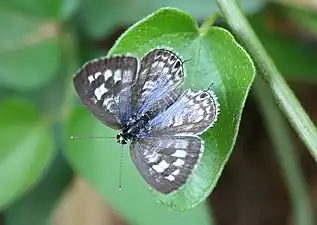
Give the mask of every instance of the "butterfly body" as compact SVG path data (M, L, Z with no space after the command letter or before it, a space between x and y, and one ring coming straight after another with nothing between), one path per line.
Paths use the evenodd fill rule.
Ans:
M140 61L134 56L117 56L93 60L84 65L78 72L74 78L74 86L83 103L95 116L107 126L121 131L117 136L117 143L124 145L130 141L130 154L134 164L147 183L153 188L161 193L168 194L182 187L199 162L204 150L204 141L198 136L216 123L219 113L219 104L215 95L211 90L194 90L190 89L184 90L177 88L184 80L185 74L182 60L176 53L168 49L159 49L150 50Z
M137 119L131 119L131 121L126 125L125 125L121 131L117 136L117 142L120 144L127 144L128 141L131 140L136 137L136 135L140 133L140 131L145 129L147 122L148 124L149 118L147 115L145 115L143 116L136 120Z

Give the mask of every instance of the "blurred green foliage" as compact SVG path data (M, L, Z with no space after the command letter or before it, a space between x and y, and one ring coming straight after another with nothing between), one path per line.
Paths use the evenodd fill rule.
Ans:
M294 19L298 24L297 32L299 32L299 36L294 33L284 32L278 24L282 22L281 26L287 26L287 24L284 25L283 22L287 22L290 13L298 9L287 10L283 9L280 16L274 16L278 11L275 6L274 8L268 8L257 14L250 16L250 22L265 48L268 52L274 61L274 62L283 75L287 76L288 79L307 80L314 82L316 81L317 69L316 64L317 60L316 47L311 48L310 45L314 47L314 41L316 44L316 39L317 33L313 34L317 27L317 16L313 14L301 11L302 15L301 19L304 20L303 24L295 18ZM315 20L306 20L307 16L309 18L315 17ZM296 29L291 27L285 29ZM313 43L308 40L312 38ZM306 35L308 39L304 39Z
M4 210L6 221L11 225L21 224L26 215L32 215L34 220L33 224L43 224L49 220L50 214L65 186L71 178L71 174L68 162L56 163L62 157L59 152L64 151L71 166L89 180L99 192L113 204L125 218L138 224L147 224L151 221L160 224L210 224L211 219L206 206L201 205L187 213L169 212L167 208L157 203L155 198L146 190L147 186L133 167L127 153L124 157L123 192L117 193L117 187L119 176L119 146L112 141L89 140L78 142L63 139L75 135L114 135L113 131L106 128L88 113L78 102L73 90L71 78L84 60L101 55L105 55L108 49L100 48L97 43L111 36L117 29L126 27L164 6L177 7L200 21L218 11L215 2L210 0L188 1L175 0L171 1L85 0L1 0L0 5L0 148L0 209ZM222 103L221 120L215 130L204 135L208 149L197 172L190 183L177 195L168 198L156 196L158 200L171 207L175 207L180 210L192 207L206 198L214 187L227 160L234 144L245 98L253 78L253 67L245 53L233 40L230 34L218 28L211 28L204 37L200 34L193 19L185 13L179 15L171 13L146 25L139 24L126 33L111 51L117 53L132 52L141 57L150 48L162 44L174 47L185 58L194 58L188 64L187 85L193 85L198 88L205 88L211 81L215 83L214 88ZM254 29L282 73L288 78L315 81L317 74L317 68L314 64L317 60L316 50L296 35L284 36L268 28L267 20L270 9L266 7L266 0L252 1L245 0L240 2ZM317 31L316 13L287 5L274 5L278 13L288 19L292 19L305 34L309 33L310 40L316 41ZM44 202L37 204L39 195ZM138 202L137 209L133 202ZM144 215L145 210L151 213Z
M54 159L45 170L45 176L42 177L34 188L21 198L17 201L12 204L6 211L6 225L25 224L26 217L28 224L37 225L46 225L50 224L50 216L53 212L55 207L59 202L57 200L64 190L67 184L69 184L70 180L72 176L72 171L68 164L64 159L60 151L56 151L55 157Z
M0 120L1 128L0 132L1 136L0 167L1 188L0 197L1 207L5 206L25 192L38 178L48 163L49 164L53 156L53 141L49 121L46 121L37 114L30 104L29 104L12 100L3 102L2 101L1 107Z

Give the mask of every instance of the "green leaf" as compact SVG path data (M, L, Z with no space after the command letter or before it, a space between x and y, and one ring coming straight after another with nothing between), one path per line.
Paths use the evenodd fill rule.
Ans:
M116 0L110 0L106 1L102 0L83 0L83 1L79 8L78 18L79 18L78 22L78 26L82 27L82 29L86 31L87 34L94 38L99 38L106 34L111 32L115 27L122 16L123 15L120 10L121 7ZM122 8L127 9L127 6Z
M83 0L62 0L63 3L61 9L61 14L64 19L68 19L76 13L79 8L82 1Z
M20 12L15 9L2 7L0 10L0 27L7 32L1 32L0 37L0 85L19 90L24 90L38 87L47 83L57 72L60 66L60 56L61 52L58 37L58 26L55 22L43 20L22 12Z
M47 122L40 120L33 107L25 103L17 101L8 101L1 104L0 119L0 134L1 138L0 159L0 209L15 201L19 197L28 190L33 183L41 176L45 167L52 157L53 153L53 145L50 130Z
M191 59L184 64L188 72L184 84L200 89L207 89L212 82L212 87L219 99L221 111L219 120L214 127L203 135L205 142L205 152L197 169L180 191L167 196L155 193L157 199L165 205L175 210L184 210L192 208L206 199L214 187L231 152L237 135L240 119L245 100L254 77L254 67L249 57L228 32L220 28L213 27L208 31L201 34L195 21L189 15L177 10L167 8L162 9L139 22L122 35L111 50L110 54L128 53L141 57L152 48L163 45L171 47L178 52L185 59ZM126 207L123 203L129 201L129 195L143 196L147 191L147 186L135 169L128 155L124 156L124 187L129 190L127 195L116 191L116 182L113 178L118 172L121 146L116 144L114 140L100 141L90 141L68 141L67 155L74 167L84 174L103 195L122 210ZM99 121L92 119L92 116L88 116L83 112L79 112L70 122L68 136L79 135L103 135L114 138L116 132L103 126ZM141 195L137 194L140 190Z
M178 8L178 9L188 13L197 19L202 19L209 16L210 14L217 13L218 9L216 1L212 0L185 1L179 0L155 0L151 1L141 0L135 0L132 2L127 0L126 4L129 4L129 11L125 10L125 16L121 18L123 22L127 23L131 23L131 21L136 21L150 13L159 9L166 6L171 7ZM262 8L266 2L266 0L248 1L250 0L238 0L245 13L251 14L256 12Z
M1 6L15 11L16 15L22 13L25 15L29 15L29 17L35 17L43 19L55 20L56 21L69 16L78 6L81 0L24 0L2 0L0 3Z
M140 57L144 55L148 50L157 46L167 45L179 52L183 59L192 59L184 64L187 70L187 76L185 82L186 86L194 86L200 89L204 89L208 88L209 84L213 83L213 89L220 100L221 110L220 118L215 127L203 135L205 142L205 146L206 150L197 169L184 187L183 190L169 196L157 194L158 199L169 207L181 210L192 208L207 198L214 187L231 152L236 138L242 110L244 103L255 73L253 65L250 59L242 48L237 44L229 33L222 29L213 27L205 34L200 33L194 20L186 14L176 10L168 9L162 9L155 14L142 21L130 29L119 39L114 47L110 51L111 54L118 53L130 52Z
M48 169L46 176L41 179L39 183L28 193L25 196L5 210L6 225L20 225L25 223L25 221L28 221L28 224L37 225L47 225L51 224L51 217L57 203L66 186L69 182L72 174L68 164L67 165L63 158L60 155L55 158L53 162Z
M145 0L121 0L119 5L118 0L110 0L106 1L102 0L83 0L83 3L80 8L80 24L85 31L93 38L99 38L114 30L118 25L125 26L134 22L159 9L166 6L178 8L187 12L197 19L203 19L213 13L217 12L218 8L217 9L216 1L208 0L184 1L180 0L153 0L149 1ZM262 8L266 1L267 0L248 1L250 0L239 0L246 13L253 13Z

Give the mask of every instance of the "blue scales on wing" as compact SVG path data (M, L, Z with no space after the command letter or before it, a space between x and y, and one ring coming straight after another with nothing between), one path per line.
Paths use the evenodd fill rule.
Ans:
M215 123L218 117L219 113L219 105L216 97L212 91L208 90L202 90L194 91L188 88L178 99L173 105L163 112L159 114L148 123L151 128L148 135L154 136L161 135L182 135L180 134L188 135L186 134L197 135L202 133L205 131Z
M141 116L150 110L152 113L152 117L155 113L155 110L152 109L158 105L165 106L165 108L170 105L163 102L167 100L168 96L175 97L175 95L179 95L180 92L173 92L173 90L183 82L184 78L184 71L183 64L180 58L173 52L169 50L163 49L154 49L148 53L141 59L140 68L134 83L133 90L133 98L132 103L133 111L137 115ZM171 103L173 103L173 98ZM172 93L169 95L167 94Z

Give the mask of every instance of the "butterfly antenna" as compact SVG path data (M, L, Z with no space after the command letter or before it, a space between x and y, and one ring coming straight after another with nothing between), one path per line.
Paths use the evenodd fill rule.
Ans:
M120 163L119 176L119 181L118 190L121 191L122 189L122 177L123 161L123 145L121 145L122 149L121 147Z
M214 84L215 83L211 83L207 90L211 90L211 88Z
M115 137L98 136L72 136L69 138L73 140L78 139L104 139L113 138L117 138Z
M187 62L191 61L192 58L188 58L190 59L187 59L182 62L183 64Z

